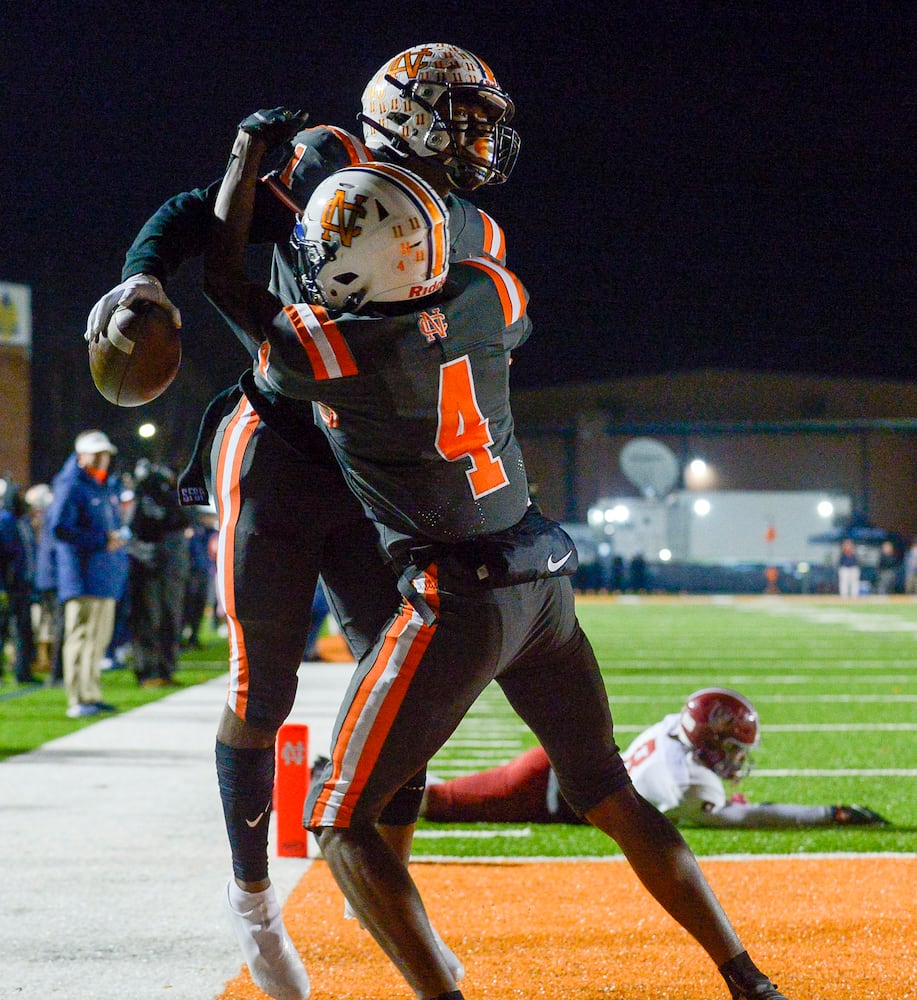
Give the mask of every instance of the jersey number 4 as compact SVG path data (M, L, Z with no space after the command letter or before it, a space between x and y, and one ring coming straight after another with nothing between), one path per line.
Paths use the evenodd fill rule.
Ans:
M479 498L502 488L509 483L501 458L492 455L493 440L489 430L489 420L482 415L477 401L470 362L467 355L440 366L440 373L436 446L443 458L451 462L470 459L471 467L466 473L473 497Z

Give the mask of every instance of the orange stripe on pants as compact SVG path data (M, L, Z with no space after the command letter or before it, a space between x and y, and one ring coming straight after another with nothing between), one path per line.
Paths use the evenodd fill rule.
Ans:
M355 806L378 760L383 746L425 653L436 632L436 625L426 627L411 606L405 605L387 633L377 656L360 685L342 723L332 753L332 777L325 784L311 813L310 826L348 826Z
M219 517L219 533L217 553L216 582L226 614L229 633L229 680L228 705L239 718L244 720L247 704L249 677L248 663L241 626L236 616L234 575L235 533L241 510L241 493L240 470L246 449L260 422L250 403L243 396L226 426L221 440L217 462L216 483L216 500Z

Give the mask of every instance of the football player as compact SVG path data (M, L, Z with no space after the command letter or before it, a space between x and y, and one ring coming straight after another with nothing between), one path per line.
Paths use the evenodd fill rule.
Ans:
M873 810L857 805L816 806L779 803L751 804L735 789L728 795L724 782L736 785L751 771L751 751L760 744L758 714L746 697L729 689L714 687L693 692L680 711L668 715L639 735L622 754L635 789L676 823L706 827L765 828L841 825L887 825L887 821ZM578 823L582 821L561 796L557 780L544 749L536 746L504 765L442 782L430 776L420 814L433 822L505 822Z
M354 654L359 656L401 600L392 574L378 554L375 533L342 478L324 435L315 427L311 402L288 401L271 411L249 407L234 456L240 475L231 495L215 497L220 511L218 577L231 640L229 698L217 732L217 771L235 873L226 890L234 928L257 985L273 996L307 996L308 978L286 936L268 873L267 838L273 787L275 735L294 702L297 670L308 638L312 600L320 573L332 610ZM274 244L271 287L285 304L302 300L289 233L317 183L337 169L350 164L381 162L404 164L423 177L446 202L452 255L457 259L483 255L502 262L506 249L501 227L461 195L484 185L504 182L512 170L520 143L510 124L515 106L488 66L474 54L448 43L415 45L385 62L365 87L362 103L363 138L333 124L304 128L305 116L284 114L268 122L253 114L250 124L280 153L280 164L256 182L249 242ZM210 231L219 182L171 198L146 222L128 251L120 283L97 302L87 319L87 340L102 333L114 308L143 298L158 302L181 321L163 286L184 260L202 254ZM235 386L214 401L203 420L196 454L179 484L184 503L206 503L206 459L225 401L247 403L245 393ZM426 776L418 774L381 818L388 838L406 858ZM454 972L461 976L461 964L449 953Z
M422 1000L462 997L434 936L406 864L381 838L376 824L393 795L444 744L483 689L494 679L549 753L565 797L581 815L617 841L648 890L701 944L719 968L734 1000L786 1000L752 962L683 839L667 819L635 791L614 741L608 698L592 648L577 622L569 574L576 570L575 546L559 525L542 517L532 503L509 404L509 355L528 335L526 290L507 268L483 257L449 265L447 206L422 179L388 164L345 167L315 188L292 238L309 304L291 305L245 278L243 255L264 144L257 129L242 127L216 205L212 242L205 259L205 290L236 332L257 347L253 372L243 383L247 401L224 411L214 449L226 450L225 471L248 406L270 409L290 398L320 401L326 435L351 487L362 503L396 572L405 601L363 652L336 721L330 761L312 782L304 814L338 883L357 915Z

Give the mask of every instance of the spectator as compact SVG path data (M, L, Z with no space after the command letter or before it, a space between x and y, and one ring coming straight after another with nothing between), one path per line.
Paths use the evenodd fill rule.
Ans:
M0 676L6 657L5 647L11 622L16 622L16 656L15 675L19 684L32 683L31 662L29 651L23 644L31 639L31 627L26 638L22 633L22 612L23 602L28 615L29 574L28 569L28 555L18 526L16 512L9 506L2 506L0 510ZM12 497L7 495L7 502L12 503Z
M117 449L101 430L88 430L76 437L73 455L68 458L52 483L53 499L46 513L45 530L53 534L59 599L64 609L63 672L68 704L67 717L74 718L92 716L115 708L101 700L101 662L113 633L116 602L124 591L128 569L118 507L118 492L110 481L110 462Z
M862 806L804 805L777 803L753 804L735 790L728 796L723 782L736 786L751 770L750 753L759 741L758 715L746 697L726 688L707 688L692 693L680 711L669 715L640 734L622 755L636 790L676 823L708 827L763 828L839 825L884 825L887 821L871 810ZM492 822L583 823L561 796L557 780L542 747L534 747L503 766L441 782L429 777L420 815L433 822Z
M623 592L625 581L625 562L623 558L620 554L616 554L612 559L611 570L611 577L609 587L611 592L616 594Z
M208 604L212 604L213 580L215 566L210 555L210 540L217 535L213 514L193 516L193 524L186 530L189 560L183 607L181 644L183 648L201 649L200 633Z
M905 557L905 593L909 595L917 595L917 537L912 542Z
M36 539L32 526L28 505L24 497L16 490L8 501L10 509L16 519L16 527L21 539L23 556L20 573L15 576L9 591L11 620L15 627L16 661L15 671L18 684L37 684L33 671L36 653L32 617L32 595L34 583L36 559Z
M838 592L841 597L854 598L859 597L860 587L860 567L853 541L848 538L842 541L838 565Z
M312 613L306 646L303 656L303 661L313 661L322 659L318 646L320 632L330 612L330 608L321 582L319 582L315 591L312 604ZM353 656L348 652L347 659L352 660Z
M132 664L131 605L130 590L129 584L116 604L115 623L112 638L102 663L102 670L123 669ZM132 475L124 473L119 476L120 484L119 510L124 532L129 536L135 505L135 497ZM130 543L126 549L130 553Z
M636 552L631 559L629 570L630 580L629 578L630 590L634 593L640 594L647 592L647 570L645 558L641 552Z
M35 484L25 496L33 511L33 525L36 535L37 542L34 590L39 607L37 629L37 669L46 669L49 675L46 682L50 686L58 686L63 683L62 646L64 627L64 615L58 592L54 535L47 525L47 513L53 498L52 490L45 484Z
M185 533L190 524L188 513L179 505L174 472L163 466L139 463L135 473L136 504L131 525L132 539L130 546L130 621L135 674L143 687L174 686L181 633L183 603L189 563L188 543Z
M228 636L227 614L220 593L220 589L217 585L217 564L219 549L219 532L217 527L218 519L214 516L213 523L214 530L208 539L208 554L211 570L211 576L207 602L213 631L220 637Z
M902 560L894 543L890 540L886 540L881 544L879 559L877 565L877 593L885 595L896 593L898 585L898 575Z

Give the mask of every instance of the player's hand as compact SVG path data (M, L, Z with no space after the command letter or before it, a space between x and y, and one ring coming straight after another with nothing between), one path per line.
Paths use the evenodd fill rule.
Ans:
M869 808L856 805L837 805L831 807L833 823L840 825L869 825L886 826L890 825L888 820Z
M154 276L146 274L138 274L132 276L106 293L92 308L88 318L84 339L90 342L105 331L112 314L119 305L129 306L139 300L150 301L164 308L177 328L181 328L181 315L177 307L169 300L159 280Z
M309 116L306 112L282 107L271 109L259 110L239 123L238 129L260 140L269 152L276 149L288 142L304 128Z

